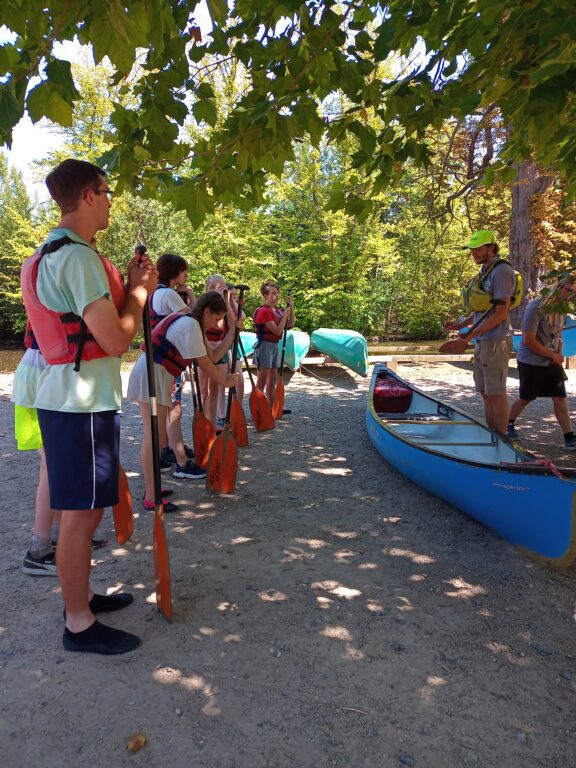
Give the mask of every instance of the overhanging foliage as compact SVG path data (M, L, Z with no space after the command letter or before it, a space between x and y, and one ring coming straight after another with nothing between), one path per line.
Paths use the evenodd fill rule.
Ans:
M46 0L4 0L0 9L0 22L15 34L12 41L0 46L0 142L10 145L13 128L27 108L34 122L45 116L66 126L72 122L72 106L79 96L68 63L57 59L54 43L75 38L92 45L96 63L108 56L114 72L112 80L128 98L116 105L112 117L111 147L102 160L118 179L119 189L134 189L185 210L193 223L199 224L219 201L246 208L262 202L267 175L280 175L287 160L293 159L293 143L308 136L316 146L325 135L336 143L355 135L360 145L353 162L369 176L371 188L363 199L351 194L333 202L350 214L367 217L373 196L402 177L407 167L425 166L430 159L424 133L431 127L438 130L446 118L486 113L494 104L514 130L500 156L500 168L512 178L514 171L505 164L529 156L567 178L571 193L576 191L576 19L573 1L564 0L394 0L386 5L356 0L299 2L270 0L237 0L230 8L225 0L207 0L214 26L208 39L200 41L194 14L197 3L189 0ZM242 63L247 72L246 87L220 124L209 71L232 59ZM405 57L406 67L395 76L383 76L380 64L394 52ZM334 91L345 95L346 107L342 113L323 115L322 104ZM187 131L192 121L199 130Z

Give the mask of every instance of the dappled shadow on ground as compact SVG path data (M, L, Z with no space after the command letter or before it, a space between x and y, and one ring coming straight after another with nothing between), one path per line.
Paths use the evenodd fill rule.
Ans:
M55 588L21 576L17 569L28 534L33 483L22 482L23 470L32 476L36 457L11 454L6 464L20 481L11 499L16 511L3 530L11 571L5 571L0 639L3 688L12 694L0 705L0 724L9 747L3 753L21 765L38 746L52 745L70 765L123 764L126 736L141 729L150 741L139 764L160 768L169 760L177 768L194 764L224 768L399 765L456 766L467 765L570 765L574 748L572 732L574 571L555 575L532 564L512 547L452 507L426 493L392 470L373 448L363 427L367 383L335 385L297 374L286 389L286 404L293 412L271 432L258 435L250 425L250 446L240 452L237 493L229 497L212 496L200 485L163 477L164 486L173 488L181 511L166 518L171 557L175 621L168 626L156 612L150 547L152 515L139 510L134 540L123 548L112 546L100 552L94 574L98 587L126 585L139 596L133 607L105 621L141 633L145 645L134 655L117 659L77 658L60 651L61 618ZM122 455L138 509L142 490L138 454L142 426L134 405L124 406ZM471 403L478 399L471 386L443 384L440 370L426 379L420 370L420 384ZM186 395L184 430L189 437L191 410Z

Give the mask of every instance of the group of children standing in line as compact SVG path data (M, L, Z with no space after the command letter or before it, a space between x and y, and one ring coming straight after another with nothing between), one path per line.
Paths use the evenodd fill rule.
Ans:
M242 329L246 316L238 304L235 288L221 274L210 275L205 282L205 292L196 298L187 281L187 261L178 254L164 253L157 262L158 284L148 300L155 358L154 367L157 402L161 470L172 469L174 478L192 480L206 478L206 471L193 462L194 452L184 441L181 424L182 410L182 390L191 364L198 366L200 393L206 415L218 433L223 428L226 409L226 389L234 386L236 398L242 403L244 390L241 359L238 373L231 374L231 352L236 332ZM38 348L28 348L15 373L12 400L15 404L15 429L19 450L41 449L41 459L35 519L30 546L24 561L23 571L29 575L57 575L54 548L57 538L59 511L51 509L44 453L34 408L38 375L47 366ZM278 343L285 329L294 325L293 303L288 297L286 309L278 309L279 287L272 281L261 286L263 304L255 311L254 318L258 340L254 352L254 360L258 368L257 385L273 404L279 362ZM146 359L144 350L133 367L128 382L127 399L138 404L143 427L140 455L144 484L143 507L154 510L154 489L151 424ZM173 494L173 489L162 489L164 512L174 512L178 507L167 499ZM165 353L171 348L186 366L180 374L174 376L172 355ZM94 546L102 546L106 540L94 539Z

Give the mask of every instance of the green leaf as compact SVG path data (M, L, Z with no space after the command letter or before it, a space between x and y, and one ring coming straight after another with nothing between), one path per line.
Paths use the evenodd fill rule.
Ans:
M10 72L12 68L20 61L20 54L16 46L8 44L0 45L0 76Z
M209 12L212 19L222 26L224 25L228 14L228 6L226 0L206 0Z
M27 107L31 120L35 123L45 117L64 126L72 126L73 110L72 104L64 99L55 85L48 81L44 81L33 89L29 94L27 100Z
M195 119L199 122L204 121L213 127L216 123L218 118L216 106L214 101L209 99L202 99L202 100L195 102L192 109Z
M0 84L0 138L1 142L11 146L12 138L12 130L22 116L22 110L9 84Z

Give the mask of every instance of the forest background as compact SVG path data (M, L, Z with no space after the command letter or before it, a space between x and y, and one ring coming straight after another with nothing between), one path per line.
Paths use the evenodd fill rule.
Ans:
M464 119L449 118L425 134L430 159L427 167L409 161L399 182L375 195L366 172L366 137L359 132L336 144L304 136L293 142L293 157L280 173L272 167L267 178L263 203L256 208L225 202L196 222L169 203L124 192L113 198L110 227L99 236L99 249L123 270L138 239L145 241L154 259L164 252L180 253L189 263L189 283L200 293L206 276L214 272L251 286L247 301L248 315L260 303L259 286L266 279L278 280L283 290L291 290L297 309L297 327L309 332L319 327L342 327L357 330L369 337L439 338L444 320L462 314L460 289L476 270L467 250L461 249L474 229L492 228L506 258L512 233L527 229L531 244L530 262L538 276L576 257L576 210L558 178L524 162L511 167L507 176L485 177L507 135L499 110L492 106ZM56 206L31 198L20 173L9 165L6 155L0 155L0 340L6 343L21 340L25 321L19 286L20 265L59 220ZM111 148L114 102L129 105L130 94L110 84L111 70L104 64L95 66L87 61L73 66L74 83L82 97L76 101L70 127L50 126L63 134L63 145L35 167L39 180L65 156L97 161ZM248 74L238 60L214 68L205 63L204 85L211 93L214 114L195 113L185 128L190 142L206 139L223 124L243 90ZM338 91L321 105L325 117L346 111L346 95ZM400 70L406 63L399 56L379 65L381 69ZM525 198L523 205L513 204L514 191Z

